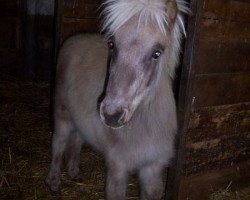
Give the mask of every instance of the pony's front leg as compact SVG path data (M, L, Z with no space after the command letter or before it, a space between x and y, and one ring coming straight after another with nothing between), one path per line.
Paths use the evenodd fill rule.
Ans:
M113 165L108 165L107 177L106 188L106 192L107 200L124 200L126 196L126 192L127 176L127 172L124 167L119 166L115 164Z
M142 167L139 172L140 183L141 185L141 200L160 200L163 194L163 188L162 173L164 166L164 165L157 163L154 164Z
M52 160L49 173L48 174L45 181L47 185L49 185L52 195L60 195L60 186L61 182L60 178L61 170L61 166L62 162L63 154L69 142L69 137L72 130L72 126L70 122L66 120L58 118L56 118L55 121L55 130L53 135L52 148Z
M67 163L68 169L68 173L72 179L73 179L78 182L80 182L82 181L82 177L80 174L80 157L81 151L83 144L83 140L79 133L76 131L74 132L73 132L71 136L71 140L69 144L68 155L68 165Z

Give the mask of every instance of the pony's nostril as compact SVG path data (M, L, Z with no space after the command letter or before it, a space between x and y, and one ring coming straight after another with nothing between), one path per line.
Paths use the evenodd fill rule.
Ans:
M124 111L125 110L121 111L120 117L118 121L119 124L124 124L126 116L126 112Z
M125 122L126 115L126 111L125 110L121 110L114 113L110 114L106 113L108 112L103 111L103 115L105 123L109 126L112 127L116 128L122 126Z

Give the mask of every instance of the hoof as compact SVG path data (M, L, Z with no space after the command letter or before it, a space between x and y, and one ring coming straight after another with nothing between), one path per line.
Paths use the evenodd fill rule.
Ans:
M75 182L80 183L84 180L83 179L80 172L78 171L80 171L79 168L70 168L68 171L68 175L70 176L71 180Z
M55 191L51 189L50 188L50 192L53 197L57 197L61 195L61 191L59 190Z
M54 196L60 196L61 194L60 188L58 182L55 184L55 179L50 179L52 178L48 177L45 179L45 185L47 185L49 187L51 195Z
M79 176L71 177L72 181L76 182L77 183L82 183L83 181L83 177L81 175L77 175Z

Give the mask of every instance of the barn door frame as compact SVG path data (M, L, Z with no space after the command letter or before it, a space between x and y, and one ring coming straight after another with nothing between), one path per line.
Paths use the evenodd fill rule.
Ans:
M199 33L199 26L201 18L204 0L190 0L190 7L192 14L188 17L187 30L187 37L185 43L181 75L177 105L178 125L179 128L178 133L176 140L176 154L170 167L169 168L167 180L165 200L177 200L178 196L180 181L182 173L182 169L185 157L185 139L189 121L192 110L192 106L195 101L191 95L193 85L194 69L193 63L196 53L196 39Z
M55 6L55 0L46 0L48 1L40 0L24 0L25 20L24 48L24 62L23 69L25 77L29 79L33 80L39 79L49 81L51 77L51 70L53 63L53 54L55 34L54 26L55 14L54 16Z

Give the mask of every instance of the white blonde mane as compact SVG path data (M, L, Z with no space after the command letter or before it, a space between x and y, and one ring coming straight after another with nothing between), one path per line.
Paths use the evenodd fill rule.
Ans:
M158 25L160 30L165 34L168 26L166 8L167 4L167 0L107 0L103 3L104 9L101 16L104 18L102 26L102 31L105 31L107 36L111 36L124 24L135 15L139 13L139 19L138 26L146 24L149 20L155 21ZM188 3L184 0L176 0L177 5L178 9L177 19L174 25L173 32L173 45L171 59L170 63L168 63L168 70L171 77L175 76L174 75L175 67L177 65L179 58L180 44L183 33L185 36L186 34L184 25L183 14L189 13Z

